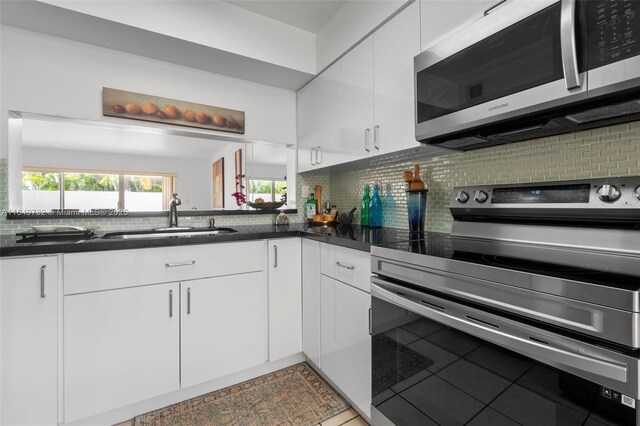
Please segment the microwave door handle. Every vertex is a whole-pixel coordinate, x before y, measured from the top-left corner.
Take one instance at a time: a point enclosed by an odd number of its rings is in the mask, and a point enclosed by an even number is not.
[[[576,37],[576,0],[561,0],[560,34],[561,50],[561,56],[567,91],[581,86],[580,83],[577,58]]]
[[[471,312],[465,315],[450,315],[446,307],[438,305],[439,301],[430,302],[430,298],[427,294],[419,303],[406,298],[403,294],[388,290],[380,286],[383,282],[374,276],[371,280],[371,296],[395,305],[418,314],[426,318],[460,330],[514,351],[539,360],[545,360],[560,367],[564,366],[569,367],[574,371],[587,375],[603,377],[621,383],[626,383],[628,379],[627,365],[612,360],[600,359],[578,351],[571,351],[561,347],[548,344],[542,340],[513,335],[502,328],[497,320],[484,321],[475,314]]]

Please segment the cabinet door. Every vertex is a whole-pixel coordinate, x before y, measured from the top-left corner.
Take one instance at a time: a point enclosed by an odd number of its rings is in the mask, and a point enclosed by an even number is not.
[[[315,119],[316,115],[316,110],[319,103],[317,95],[317,87],[318,81],[316,77],[296,93],[297,107],[297,134],[298,140],[296,145],[300,148],[308,148],[315,147],[318,143],[316,131],[318,124]]]
[[[64,331],[65,423],[71,422],[170,392],[179,389],[179,322],[179,283],[164,284],[66,296],[64,310]]]
[[[445,0],[420,0],[421,32],[421,51],[425,50],[466,26],[480,19],[484,16],[484,10],[499,2],[499,0],[459,0],[455,1]]]
[[[1,424],[6,425],[56,425],[58,421],[58,257],[53,256],[16,259],[0,259],[1,341]]]
[[[370,298],[369,294],[323,275],[321,279],[321,349],[322,371],[370,418],[371,388],[371,338],[369,334],[369,316]]]
[[[374,33],[374,128],[372,129],[374,141],[373,153],[387,153],[419,146],[415,138],[414,89],[414,78],[413,59],[420,51],[420,28],[419,3],[415,2]]]
[[[302,348],[305,355],[314,363],[321,368],[320,351],[320,242],[302,239],[302,310],[303,316],[302,321],[303,327],[302,336]]]
[[[265,274],[261,272],[251,273],[181,282],[181,376],[183,388],[217,378],[261,364],[266,361],[267,341],[266,321],[267,317],[267,305]]]
[[[347,161],[339,155],[343,151],[340,147],[340,63],[337,62],[326,70],[298,92],[297,96],[298,106],[298,171],[301,172],[317,168],[325,167]]]
[[[373,146],[373,37],[369,37],[358,45],[340,60],[341,65],[340,114],[340,148],[346,152],[357,153],[363,157],[372,154]]]
[[[318,128],[318,144],[322,153],[339,153],[343,152],[339,139],[340,138],[341,102],[341,70],[342,64],[339,60],[317,77],[317,96],[318,104],[314,121],[315,124]],[[325,158],[319,158],[320,162],[319,166],[324,165]]]
[[[301,242],[299,238],[288,238],[290,239],[269,240],[268,246],[269,260],[268,266],[269,322],[269,360],[273,361],[302,351],[302,311]]]

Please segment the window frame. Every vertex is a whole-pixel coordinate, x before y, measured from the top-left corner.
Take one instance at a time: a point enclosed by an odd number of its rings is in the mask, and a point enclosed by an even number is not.
[[[152,176],[163,177],[163,200],[162,211],[169,210],[169,203],[171,198],[171,194],[175,192],[176,178],[176,173],[141,172],[137,171],[133,172],[129,171],[102,170],[80,169],[74,169],[54,167],[41,167],[23,166],[21,172],[57,173],[59,177],[60,186],[58,191],[60,196],[60,210],[65,210],[65,187],[64,174],[84,174],[107,175],[118,175],[118,203],[117,210],[126,210],[125,197],[126,190],[125,186],[126,176]],[[167,186],[167,191],[165,191],[165,183]]]
[[[267,202],[275,202],[280,200],[276,200],[276,182],[283,182],[287,185],[287,181],[286,179],[282,179],[264,178],[255,177],[255,178],[248,179],[247,184],[247,185],[250,191],[251,187],[251,182],[254,181],[263,181],[270,182],[271,184],[271,198],[272,199]],[[249,196],[253,195],[253,192],[249,192]]]

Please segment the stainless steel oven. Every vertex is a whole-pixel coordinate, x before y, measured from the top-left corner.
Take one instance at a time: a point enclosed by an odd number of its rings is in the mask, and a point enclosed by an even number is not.
[[[455,217],[453,234],[427,233],[408,240],[372,247],[372,420],[375,425],[459,424],[478,425],[640,425],[637,407],[640,396],[640,177],[456,188],[450,205]]]
[[[637,119],[640,109],[640,2],[632,0],[510,0],[481,19],[415,57],[415,98],[416,140],[452,148],[469,149],[534,138]]]

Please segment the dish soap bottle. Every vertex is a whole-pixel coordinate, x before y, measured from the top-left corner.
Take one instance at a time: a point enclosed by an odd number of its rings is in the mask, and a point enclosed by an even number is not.
[[[370,207],[371,199],[369,193],[370,189],[369,185],[365,185],[364,190],[364,196],[362,200],[361,209],[361,226],[368,227],[370,224],[369,217],[370,219]]]
[[[379,194],[379,185],[375,184],[373,191],[373,195],[371,199],[369,211],[369,226],[372,228],[381,228],[382,226],[383,215],[382,210],[382,203]]]
[[[314,216],[317,214],[317,201],[316,201],[314,193],[312,192],[307,200],[305,209],[306,211],[306,217],[308,221],[312,221]]]

